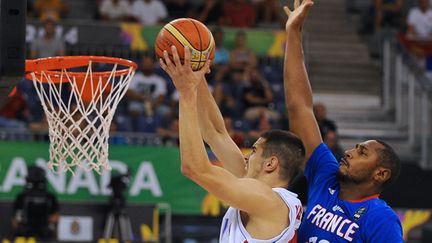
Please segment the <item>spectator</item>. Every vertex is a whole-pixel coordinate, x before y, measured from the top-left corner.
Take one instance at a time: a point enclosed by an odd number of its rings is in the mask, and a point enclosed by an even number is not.
[[[34,59],[37,58],[42,58],[56,56],[61,56],[65,55],[65,41],[55,35],[55,25],[56,23],[53,18],[50,17],[43,21],[43,25],[44,31],[42,36],[34,40],[30,45],[30,58]],[[44,113],[38,96],[36,91],[33,85],[29,82],[24,85],[24,88],[28,105],[31,113],[32,122],[39,123],[43,118]]]
[[[235,42],[235,47],[230,52],[230,69],[233,70],[238,70],[243,71],[246,69],[250,68],[254,68],[256,65],[256,56],[254,52],[249,48],[247,46],[247,37],[245,32],[243,31],[239,31],[236,33]]]
[[[132,79],[127,93],[127,97],[129,101],[128,109],[132,116],[137,117],[143,115],[150,117],[156,115],[163,115],[169,111],[169,108],[164,103],[165,97],[167,93],[166,81],[160,76],[154,73],[154,59],[150,56],[144,56],[139,70]]]
[[[215,46],[216,50],[215,52],[215,56],[212,62],[212,73],[216,73],[214,79],[219,80],[220,80],[225,76],[227,72],[229,67],[228,65],[230,61],[230,54],[228,50],[223,46],[224,33],[222,29],[218,27],[213,30],[213,35],[215,42]]]
[[[362,24],[361,28],[359,32],[362,34],[366,34],[373,33],[383,27],[399,28],[401,19],[402,13],[403,0],[374,0],[372,5],[362,15]]]
[[[217,104],[223,114],[230,117],[236,118],[240,118],[242,114],[241,113],[241,107],[242,109],[241,101],[241,97],[243,90],[244,77],[243,72],[235,71],[236,72],[231,72],[227,80],[221,80],[215,79],[215,84],[214,97]]]
[[[132,15],[143,25],[148,26],[165,23],[164,22],[167,17],[168,13],[166,7],[160,0],[135,0],[132,4]]]
[[[56,229],[59,217],[59,206],[56,198],[52,193],[48,192],[47,183],[45,172],[42,168],[35,166],[30,166],[27,173],[25,190],[19,194],[15,200],[13,209],[14,215],[12,219],[12,226],[16,236],[32,236],[42,240],[56,240]]]
[[[426,0],[418,0],[418,6],[411,8],[409,11],[407,19],[407,31],[406,35],[400,35],[400,40],[407,49],[415,58],[417,62],[420,67],[425,69],[425,75],[428,77],[432,77],[432,10],[430,7],[430,3]]]
[[[25,129],[26,127],[26,122],[31,120],[31,115],[26,102],[20,91],[17,90],[15,93],[0,110],[0,127],[10,128]]]
[[[56,20],[56,21],[60,19],[66,15],[68,11],[68,8],[66,4],[61,0],[37,0],[34,4],[34,9],[36,16],[43,20],[50,18]]]
[[[205,0],[203,4],[198,8],[197,13],[199,13],[197,17],[198,20],[206,24],[207,25],[221,25],[225,22],[223,16],[223,8],[222,1],[220,0]]]
[[[34,121],[30,122],[28,126],[30,130],[33,134],[33,140],[36,141],[49,141],[49,134],[48,136],[49,129],[49,125],[46,117],[45,115],[40,119],[42,120]],[[77,131],[77,129],[75,133],[79,132]]]
[[[323,141],[327,146],[330,150],[336,159],[339,160],[345,156],[345,155],[344,151],[339,144],[337,132],[333,130],[330,130],[326,132],[328,133],[323,134]]]
[[[432,10],[430,7],[428,0],[418,0],[419,5],[410,9],[408,14],[407,21],[407,31],[405,35],[400,35],[399,37],[401,42],[407,49],[415,58],[420,66],[426,69],[426,75],[430,75],[432,72],[432,20]]]
[[[36,15],[34,11],[35,0],[27,0],[27,15],[28,17],[32,17]]]
[[[128,138],[124,136],[120,133],[117,133],[119,128],[119,124],[118,123],[114,118],[111,123],[110,129],[109,144],[114,144],[118,145],[120,144],[124,145],[128,144]]]
[[[387,26],[397,28],[400,26],[400,19],[401,21],[402,12],[403,0],[375,0],[375,30],[377,30],[384,26]]]
[[[232,0],[230,1],[226,1],[223,5],[223,16],[227,25],[232,27],[245,28],[255,27],[256,15],[255,9],[253,6],[248,0]]]
[[[230,60],[230,55],[228,50],[223,46],[224,34],[223,29],[219,27],[218,27],[213,30],[213,35],[215,42],[216,51],[215,52],[215,56],[212,62],[212,65],[228,65],[228,64]]]
[[[126,20],[130,19],[130,18],[132,11],[130,4],[128,0],[104,0],[100,5],[99,10],[101,18],[105,20],[119,21]]]
[[[273,127],[272,121],[265,111],[264,110],[260,110],[260,112],[258,115],[258,117],[253,124],[251,129],[252,130],[248,131],[248,136],[251,141],[255,141],[258,138],[265,132],[270,130],[274,128]]]
[[[246,76],[246,80],[249,80],[245,85],[243,93],[244,110],[245,110],[244,116],[247,120],[252,121],[260,117],[264,113],[268,117],[274,120],[279,120],[279,113],[269,108],[273,101],[273,93],[268,83],[258,71],[256,68],[255,68],[245,72]]]
[[[279,1],[273,0],[254,0],[253,3],[256,10],[257,16],[257,23],[260,25],[265,25],[265,26],[277,24],[275,25],[280,26],[284,24],[284,20],[282,18],[280,14],[280,10]]]
[[[325,134],[329,131],[337,131],[337,126],[336,128],[335,122],[327,118],[327,111],[326,106],[322,103],[315,103],[313,107],[314,114],[318,124],[321,134]]]
[[[168,0],[170,1],[166,1],[166,7],[168,11],[169,20],[178,19],[176,18],[194,17],[194,13],[192,4],[187,0]]]
[[[179,122],[177,117],[174,117],[170,115],[168,115],[163,117],[159,123],[158,122],[159,126],[156,128],[156,132],[158,136],[160,136],[164,145],[177,146],[179,145]]]
[[[48,18],[43,21],[44,34],[43,37],[38,38],[33,41],[30,46],[30,57],[34,59],[35,58],[40,58],[56,56],[61,56],[65,55],[65,44],[63,40],[55,35],[55,25],[56,23],[53,18]]]
[[[228,116],[224,116],[223,119],[224,119],[224,123],[228,133],[238,147],[241,147],[239,148],[246,146],[244,145],[245,139],[245,134],[241,131],[236,130],[233,125],[233,120],[232,118]]]
[[[419,5],[410,9],[408,14],[407,21],[407,27],[408,25],[407,34],[407,38],[415,40],[432,41],[432,9],[430,8],[428,0],[418,0]]]

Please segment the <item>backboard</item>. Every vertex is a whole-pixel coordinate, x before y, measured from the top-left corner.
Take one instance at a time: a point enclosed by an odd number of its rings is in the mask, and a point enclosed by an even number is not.
[[[27,0],[0,0],[0,109],[8,99],[8,95],[24,75],[25,67],[25,57],[26,53],[25,48],[26,22],[26,16]]]

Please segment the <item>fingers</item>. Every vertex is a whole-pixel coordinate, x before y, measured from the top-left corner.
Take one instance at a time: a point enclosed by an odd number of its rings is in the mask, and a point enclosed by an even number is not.
[[[291,13],[290,9],[286,6],[284,6],[283,9],[287,16],[289,17]]]
[[[303,0],[302,4],[300,4],[306,8],[308,8],[314,4],[313,0]]]
[[[184,48],[184,65],[187,67],[191,66],[190,62],[191,56],[191,52],[188,46],[185,45]]]
[[[313,6],[314,2],[311,0],[305,0],[302,4],[302,15],[305,16],[306,16],[308,12],[310,7]]]
[[[160,62],[160,64],[164,71],[166,71],[169,75],[170,73],[173,65],[170,58],[169,57],[168,53],[165,49],[163,52],[163,60],[161,57]]]
[[[160,59],[159,57],[159,63],[162,69],[167,72],[167,66],[161,57]]]
[[[209,74],[211,72],[210,68],[211,64],[211,60],[209,59],[207,59],[204,65],[201,69],[200,72],[203,72],[205,74]]]
[[[313,6],[314,2],[311,0],[305,1],[306,3],[305,2],[305,7],[308,8],[312,6]]]
[[[168,68],[171,66],[172,66],[172,64],[171,59],[170,59],[167,51],[165,50],[163,51],[164,59],[165,63]]]
[[[294,0],[294,9],[297,9],[300,5],[300,0]],[[304,2],[306,0],[302,1]]]
[[[176,48],[173,44],[173,46],[171,46],[171,49],[172,53],[175,66],[181,66],[181,64],[180,59]]]

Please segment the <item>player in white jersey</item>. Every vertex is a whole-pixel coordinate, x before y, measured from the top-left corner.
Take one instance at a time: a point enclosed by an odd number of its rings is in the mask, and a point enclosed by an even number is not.
[[[251,153],[245,157],[230,137],[225,127],[222,116],[213,98],[210,93],[204,76],[209,70],[210,62],[208,61],[203,69],[193,73],[190,64],[190,49],[185,46],[185,55],[184,64],[181,64],[177,51],[173,46],[173,61],[168,57],[168,53],[164,50],[164,59],[160,61],[160,65],[170,76],[179,93],[179,99],[180,113],[179,117],[180,133],[179,131],[182,173],[214,195],[231,206],[222,222],[220,242],[226,243],[280,242],[296,242],[296,231],[301,220],[302,208],[296,194],[290,192],[286,189],[290,181],[299,171],[300,165],[304,159],[304,148],[300,139],[293,134],[285,131],[277,130],[266,132],[253,145]],[[207,142],[218,158],[223,164],[224,168],[210,164],[203,141]]]
[[[301,220],[302,205],[296,194],[289,191],[283,188],[273,188],[273,191],[279,194],[279,196],[283,199],[290,211],[289,217],[291,224],[287,227],[278,235],[270,239],[264,240],[259,240],[252,237],[246,229],[242,222],[241,217],[240,210],[230,207],[226,213],[223,219],[220,234],[220,242],[239,242],[243,243],[246,242],[250,243],[269,242],[273,242],[277,243],[281,242],[286,243],[292,243],[297,242],[297,238],[296,231],[299,227]]]

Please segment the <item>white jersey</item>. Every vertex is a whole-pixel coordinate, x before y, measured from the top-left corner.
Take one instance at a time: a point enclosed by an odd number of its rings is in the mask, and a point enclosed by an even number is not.
[[[230,207],[224,216],[221,227],[219,242],[224,243],[292,243],[297,242],[297,230],[300,226],[302,214],[302,205],[296,194],[289,191],[283,188],[273,188],[272,190],[279,194],[289,209],[289,217],[290,225],[286,228],[278,235],[270,239],[261,240],[252,238],[242,223],[240,215],[240,210]]]

